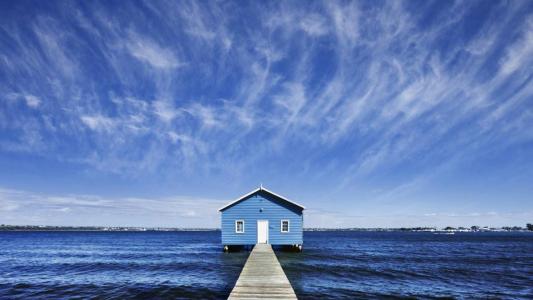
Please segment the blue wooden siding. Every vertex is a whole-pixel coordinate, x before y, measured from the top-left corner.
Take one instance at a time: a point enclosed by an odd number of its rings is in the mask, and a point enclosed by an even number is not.
[[[222,240],[222,244],[227,245],[252,245],[257,243],[257,220],[269,220],[269,233],[268,242],[273,245],[284,245],[303,244],[303,216],[302,209],[278,199],[270,194],[263,191],[260,191],[222,211],[221,224]],[[235,233],[235,220],[244,220],[244,233]],[[281,232],[281,220],[290,220],[289,233]]]

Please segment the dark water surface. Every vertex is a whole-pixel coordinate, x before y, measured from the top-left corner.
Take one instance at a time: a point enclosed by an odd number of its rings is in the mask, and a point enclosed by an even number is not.
[[[305,251],[299,254],[279,253],[278,257],[297,294],[302,298],[314,297],[321,298],[335,297],[358,298],[457,298],[462,299],[481,298],[526,298],[533,299],[533,233],[458,233],[454,235],[440,235],[432,233],[410,232],[316,232],[305,235]]]
[[[430,233],[374,232],[306,232],[304,238],[304,253],[277,252],[280,261],[297,294],[301,298],[456,298],[533,298],[533,233],[463,233],[452,235],[437,235]],[[108,299],[227,298],[248,255],[245,251],[237,253],[221,253],[220,232],[0,232],[0,299],[48,298],[83,299],[89,298]]]

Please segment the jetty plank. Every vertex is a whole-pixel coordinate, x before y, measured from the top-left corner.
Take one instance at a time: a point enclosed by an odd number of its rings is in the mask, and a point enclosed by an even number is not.
[[[277,258],[270,244],[256,244],[248,258],[242,271],[228,299],[297,299],[296,295]]]

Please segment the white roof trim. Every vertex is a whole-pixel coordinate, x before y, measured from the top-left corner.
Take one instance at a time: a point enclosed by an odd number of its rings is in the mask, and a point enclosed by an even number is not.
[[[221,211],[227,208],[228,207],[233,205],[241,201],[251,195],[262,190],[267,192],[285,201],[290,203],[303,209],[305,209],[305,207],[293,201],[287,199],[287,198],[273,192],[261,186],[260,187],[242,196],[235,200],[220,208],[219,211]]]

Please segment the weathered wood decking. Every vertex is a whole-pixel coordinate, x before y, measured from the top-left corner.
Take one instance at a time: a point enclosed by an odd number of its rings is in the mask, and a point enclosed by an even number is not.
[[[228,299],[297,299],[293,289],[280,264],[270,244],[256,244],[248,258],[235,286],[232,291]]]

